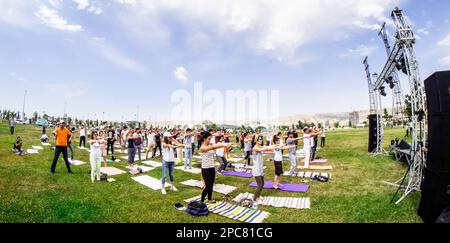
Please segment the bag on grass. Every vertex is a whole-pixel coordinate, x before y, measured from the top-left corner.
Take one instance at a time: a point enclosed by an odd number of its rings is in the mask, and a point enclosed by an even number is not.
[[[188,208],[186,210],[187,213],[193,216],[207,216],[209,213],[209,211],[206,204],[202,202],[198,201],[192,201],[188,204]]]
[[[249,208],[253,206],[253,204],[254,204],[252,199],[248,198],[245,198],[241,200],[238,203],[238,205],[243,207],[247,207]]]
[[[100,176],[100,181],[107,181],[108,177],[108,175],[104,173],[101,173]]]

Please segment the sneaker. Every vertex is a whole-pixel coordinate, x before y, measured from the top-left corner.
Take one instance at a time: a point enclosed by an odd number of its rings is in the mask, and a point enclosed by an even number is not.
[[[213,204],[217,202],[214,200],[207,200],[207,203]]]
[[[165,195],[167,194],[165,188],[162,188],[161,191],[162,194]]]
[[[178,190],[175,186],[171,186],[171,190],[174,191],[178,191]]]
[[[257,203],[253,203],[251,207],[251,208],[256,209],[258,208],[258,204]]]

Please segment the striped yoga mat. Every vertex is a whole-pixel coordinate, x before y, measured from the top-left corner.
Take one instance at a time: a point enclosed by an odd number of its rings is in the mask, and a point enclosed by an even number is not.
[[[268,197],[262,197],[262,201],[261,205],[266,206],[291,208],[294,209],[310,209],[310,198],[304,198],[282,197],[272,197],[266,196]],[[242,200],[247,199],[253,199],[254,194],[248,193],[242,193],[232,200],[239,202]]]
[[[236,190],[237,188],[233,186],[230,186],[222,184],[214,184],[213,191],[226,195],[227,195]],[[204,188],[204,184],[203,181],[200,181],[191,179],[180,183],[187,186],[197,187],[200,188]]]
[[[210,212],[235,220],[248,223],[262,223],[270,214],[270,213],[255,209],[251,208],[243,207],[232,204],[225,202],[220,202],[216,203],[207,205]]]

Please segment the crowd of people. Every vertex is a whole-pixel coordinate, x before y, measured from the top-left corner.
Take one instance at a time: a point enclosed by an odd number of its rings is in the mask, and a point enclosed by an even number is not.
[[[283,167],[283,154],[287,150],[290,166],[288,174],[296,173],[297,167],[299,142],[303,142],[304,166],[308,168],[310,161],[314,160],[318,144],[318,136],[322,137],[320,147],[325,147],[325,129],[307,128],[281,132],[244,131],[189,129],[143,129],[139,128],[133,129],[125,126],[118,129],[111,126],[106,129],[88,128],[82,125],[77,127],[69,127],[63,119],[52,133],[55,140],[55,152],[49,173],[54,174],[58,160],[61,154],[67,168],[68,173],[72,173],[70,162],[74,160],[73,140],[77,132],[79,139],[78,144],[80,148],[86,148],[86,142],[90,148],[91,181],[100,180],[100,170],[102,161],[104,168],[108,166],[107,162],[109,154],[114,161],[115,147],[117,141],[122,154],[128,154],[128,164],[132,167],[136,167],[136,160],[143,161],[143,148],[146,148],[145,159],[160,157],[162,163],[161,194],[167,194],[165,187],[167,177],[171,184],[171,191],[177,191],[173,173],[176,162],[183,163],[185,170],[192,170],[192,160],[194,153],[199,153],[201,160],[201,175],[205,185],[201,197],[201,201],[215,202],[212,198],[213,190],[216,174],[220,174],[227,170],[231,165],[228,161],[233,150],[240,147],[243,154],[236,156],[244,159],[244,168],[251,169],[257,184],[254,200],[256,206],[262,199],[260,195],[264,184],[264,153],[272,153],[274,166],[274,188],[279,190],[280,177],[284,174]],[[14,150],[18,153],[22,153],[22,141],[19,136],[14,145]],[[44,129],[41,138],[41,143],[48,143],[49,139]],[[236,147],[233,147],[231,140],[234,132]],[[216,170],[216,161],[220,164]],[[69,161],[69,149],[71,153]]]

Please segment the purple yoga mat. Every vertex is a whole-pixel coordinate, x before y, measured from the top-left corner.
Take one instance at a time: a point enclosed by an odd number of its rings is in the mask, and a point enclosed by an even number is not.
[[[280,190],[284,191],[293,192],[307,192],[309,188],[309,186],[308,185],[292,184],[283,183],[279,183],[279,186]],[[262,188],[269,189],[273,189],[274,182],[273,182],[268,181],[264,183],[264,187]],[[252,182],[249,186],[254,187],[258,186],[256,182]]]
[[[221,174],[225,175],[241,177],[247,178],[251,178],[252,177],[252,173],[241,172],[229,171],[222,171]]]

